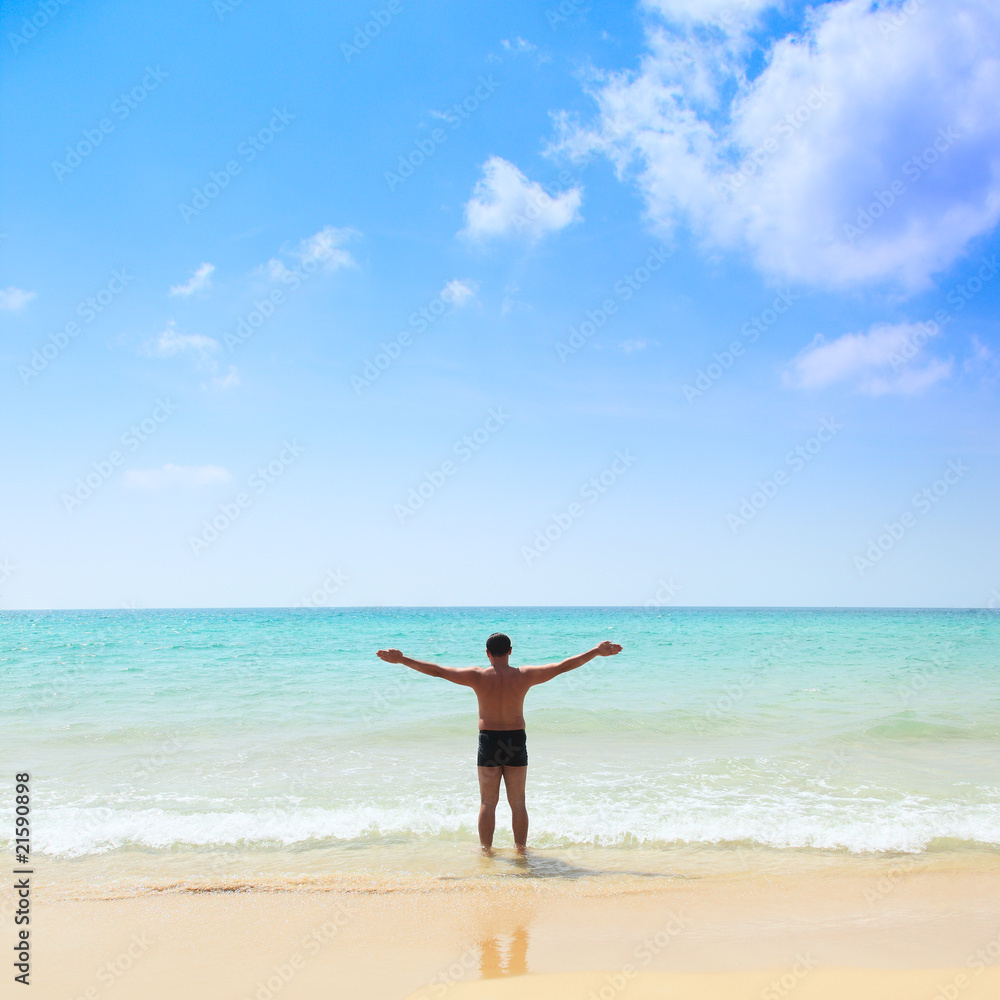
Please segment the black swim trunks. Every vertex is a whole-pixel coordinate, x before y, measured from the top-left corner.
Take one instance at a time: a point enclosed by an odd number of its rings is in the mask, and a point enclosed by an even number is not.
[[[477,765],[486,767],[507,766],[527,766],[528,761],[526,749],[526,733],[524,729],[504,731],[480,730],[479,737]]]

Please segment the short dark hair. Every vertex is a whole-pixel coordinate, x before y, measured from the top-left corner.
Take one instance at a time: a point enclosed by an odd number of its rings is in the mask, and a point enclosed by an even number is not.
[[[499,656],[509,654],[512,648],[511,641],[507,635],[502,633],[497,632],[490,635],[486,643],[487,652],[495,656]]]

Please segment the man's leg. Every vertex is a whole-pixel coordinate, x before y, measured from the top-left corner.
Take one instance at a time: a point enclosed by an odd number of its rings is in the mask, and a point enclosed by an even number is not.
[[[495,811],[499,798],[499,790],[503,768],[499,766],[491,767],[478,766],[477,770],[481,795],[481,803],[478,822],[478,826],[481,845],[487,849],[492,847],[495,824]]]
[[[502,769],[507,798],[512,814],[512,825],[515,847],[522,850],[526,845],[528,830],[528,818],[525,802],[525,790],[527,766],[518,766],[504,765]]]

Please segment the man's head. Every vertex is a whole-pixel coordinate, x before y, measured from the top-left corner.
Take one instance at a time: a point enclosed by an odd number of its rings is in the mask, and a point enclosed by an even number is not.
[[[499,632],[489,636],[486,643],[486,650],[488,655],[491,659],[496,658],[501,658],[509,656],[512,648],[511,641],[507,635]]]

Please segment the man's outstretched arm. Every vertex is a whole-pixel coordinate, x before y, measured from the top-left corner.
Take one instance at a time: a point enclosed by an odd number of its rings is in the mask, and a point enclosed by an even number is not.
[[[554,677],[583,665],[596,657],[616,655],[621,652],[623,647],[619,644],[608,641],[604,641],[589,651],[566,659],[560,662],[539,666],[528,666],[521,668],[521,672],[533,686],[547,681]]]
[[[439,677],[460,685],[473,686],[479,674],[478,668],[461,668],[447,667],[424,661],[416,660],[405,656],[399,649],[377,650],[377,656],[386,662],[402,664],[419,672],[435,677]]]

